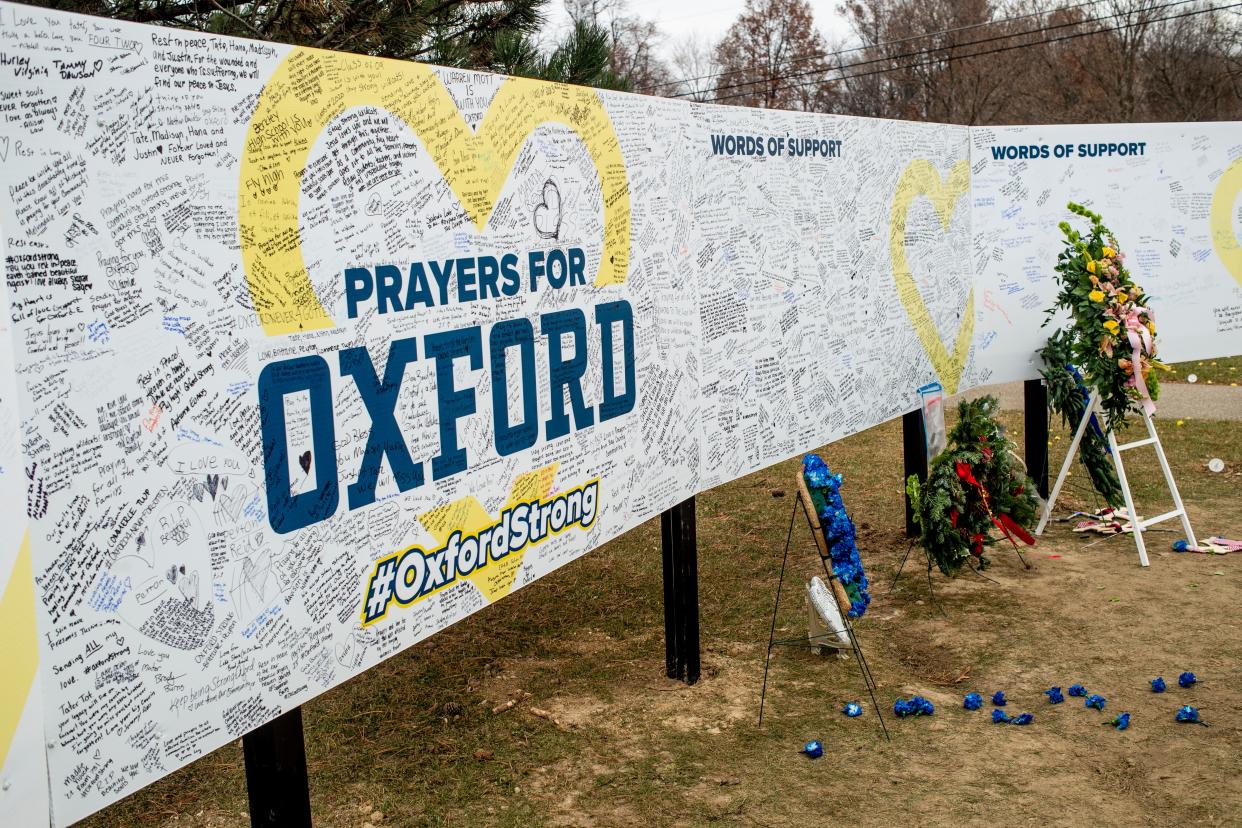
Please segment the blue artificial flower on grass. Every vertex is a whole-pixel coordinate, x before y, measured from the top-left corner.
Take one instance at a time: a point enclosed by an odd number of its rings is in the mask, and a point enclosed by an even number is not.
[[[1002,707],[1006,705],[1007,701],[1005,697],[1005,693],[1002,691],[997,691],[992,698],[992,702],[995,706]]]
[[[1206,724],[1201,721],[1198,709],[1188,705],[1179,709],[1175,716],[1175,721],[1183,723]]]
[[[843,711],[845,715],[851,718],[860,717],[863,711],[860,704],[856,702],[850,702],[844,706]]]
[[[818,740],[813,740],[806,743],[800,752],[812,759],[820,758],[823,754],[823,748],[822,743]]]
[[[1124,730],[1128,728],[1130,721],[1130,714],[1127,712],[1123,712],[1111,720],[1108,724],[1112,725],[1118,730]]]
[[[982,697],[979,693],[973,692],[965,695],[963,702],[963,707],[967,710],[978,710],[982,705],[983,701]]]
[[[1064,702],[1064,696],[1060,687],[1051,687],[1049,690],[1043,692],[1047,695],[1051,704],[1058,704]]]
[[[994,724],[1009,723],[1012,719],[1003,711],[995,708],[992,712],[992,720]]]
[[[1183,688],[1189,688],[1199,682],[1196,676],[1193,672],[1184,672],[1179,675],[1178,682],[1179,686]]]
[[[1106,704],[1106,699],[1098,694],[1092,694],[1085,700],[1085,707],[1092,708],[1102,711]]]
[[[1079,684],[1073,684],[1067,691],[1069,696],[1074,697],[1084,697],[1088,695],[1086,688]]]
[[[1162,676],[1151,680],[1151,688],[1153,693],[1163,693],[1166,689],[1166,683]]]
[[[900,718],[934,714],[934,706],[931,702],[924,698],[916,695],[909,700],[899,699],[894,703],[894,714]]]
[[[1017,725],[1022,726],[1029,725],[1033,720],[1033,714],[1029,713],[1022,713],[1012,719],[1011,723]]]

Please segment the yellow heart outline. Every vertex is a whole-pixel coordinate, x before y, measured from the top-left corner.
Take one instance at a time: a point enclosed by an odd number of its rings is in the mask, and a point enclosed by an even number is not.
[[[970,173],[968,160],[960,160],[951,169],[947,178],[943,180],[933,164],[925,159],[913,159],[904,170],[898,181],[890,212],[890,254],[898,295],[947,394],[955,393],[962,375],[973,337],[974,322],[973,285],[967,296],[964,313],[952,354],[946,349],[909,268],[905,250],[905,234],[908,212],[915,198],[923,195],[929,199],[945,231],[949,229],[954,208],[961,197],[969,192]]]
[[[39,657],[32,559],[28,531],[23,537],[17,557],[8,576],[8,581],[0,598],[0,625],[4,630],[0,647],[0,661],[4,666],[6,678],[0,685],[0,768],[7,760],[11,744],[31,692],[37,671]]]
[[[303,259],[299,219],[302,173],[321,130],[348,109],[373,105],[400,118],[419,138],[477,229],[486,227],[513,164],[535,128],[546,123],[561,123],[577,132],[589,152],[599,178],[604,212],[604,239],[596,286],[624,283],[628,272],[631,238],[628,178],[618,139],[601,99],[592,89],[511,77],[501,83],[477,131],[471,129],[433,68],[422,64],[294,47],[267,80],[251,117],[239,166],[238,221],[245,278],[262,327],[268,337],[335,326],[317,298]]]
[[[1232,220],[1233,206],[1242,190],[1242,157],[1238,157],[1223,173],[1213,195],[1210,210],[1209,226],[1214,248],[1228,272],[1242,285],[1242,240],[1234,233]]]

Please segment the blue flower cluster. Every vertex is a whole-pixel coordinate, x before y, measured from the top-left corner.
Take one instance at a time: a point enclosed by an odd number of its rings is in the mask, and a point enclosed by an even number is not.
[[[853,718],[861,716],[863,711],[861,705],[856,702],[850,702],[844,706],[843,711],[846,716]]]
[[[1128,728],[1130,720],[1130,714],[1127,712],[1123,712],[1114,718],[1109,724],[1113,725],[1118,730],[1124,730]]]
[[[1080,684],[1073,684],[1068,691],[1068,695],[1072,697],[1084,697],[1088,695],[1086,689]]]
[[[1012,719],[1010,723],[1021,726],[1029,725],[1033,720],[1033,714],[1029,713],[1022,713]]]
[[[1007,703],[1004,691],[997,691],[992,698],[992,704],[998,707],[1004,707]]]
[[[1060,687],[1051,687],[1049,690],[1045,691],[1045,695],[1048,695],[1050,704],[1059,704],[1065,700]]]
[[[1188,688],[1198,683],[1198,679],[1193,672],[1184,672],[1179,675],[1178,682],[1179,686],[1183,688]]]
[[[1187,705],[1179,709],[1175,716],[1176,722],[1191,723],[1202,723],[1197,708]]]
[[[800,752],[812,759],[818,758],[823,755],[823,748],[822,743],[818,740],[813,740],[806,743]]]
[[[934,714],[935,709],[933,704],[925,698],[916,695],[911,700],[899,699],[894,703],[894,712],[897,717],[902,718],[911,716],[930,715]]]
[[[1085,700],[1085,707],[1092,708],[1102,711],[1106,704],[1106,700],[1103,696],[1096,694],[1092,694]]]
[[[818,455],[809,454],[804,457],[804,476],[809,487],[819,490],[825,504],[818,515],[831,558],[833,574],[844,588],[851,601],[847,614],[851,618],[859,618],[864,614],[871,600],[868,590],[869,584],[864,572],[857,547],[854,524],[846,512],[840,493],[841,475],[831,473],[826,464]]]
[[[1152,692],[1157,693],[1163,693],[1166,689],[1166,684],[1163,677],[1157,677],[1151,681]]]
[[[982,696],[978,693],[973,692],[965,695],[963,702],[963,707],[967,710],[977,710],[982,706],[983,702]]]

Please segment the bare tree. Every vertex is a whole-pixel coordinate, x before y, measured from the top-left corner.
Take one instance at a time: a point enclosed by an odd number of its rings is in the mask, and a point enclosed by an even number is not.
[[[799,110],[817,110],[828,68],[825,41],[815,28],[811,10],[805,0],[747,0],[744,10],[714,50],[721,73],[715,84],[716,99],[738,105]]]
[[[691,34],[679,40],[674,46],[671,64],[673,74],[677,80],[652,91],[658,94],[677,95],[700,103],[714,99],[717,76],[721,71],[713,46],[696,34]]]
[[[617,76],[626,79],[632,89],[645,90],[662,85],[671,78],[667,65],[656,54],[664,36],[654,22],[629,13],[627,0],[565,0],[566,11],[575,24],[590,24],[605,29],[610,35],[610,69]]]

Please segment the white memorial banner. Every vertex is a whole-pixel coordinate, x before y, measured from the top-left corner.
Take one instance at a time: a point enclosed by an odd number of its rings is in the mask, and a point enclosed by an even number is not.
[[[9,586],[0,613],[34,613],[38,632],[17,642],[29,675],[6,672],[0,724],[12,720],[46,785],[21,797],[68,825],[380,662],[698,492],[914,409],[919,386],[938,380],[949,394],[987,378],[1034,376],[1029,357],[1043,335],[1007,303],[1037,314],[1053,295],[1037,283],[1055,260],[1055,220],[1023,230],[1027,254],[1013,251],[999,211],[1027,201],[1055,215],[1027,168],[983,160],[966,127],[717,107],[108,21],[0,3],[0,204],[13,364],[0,370],[17,395],[3,430],[13,456],[3,467]],[[1218,139],[1181,164],[1194,194],[1242,152]],[[1226,316],[1236,289],[1211,261],[1196,284]],[[1012,255],[1041,305],[1008,293],[1011,274],[991,266]],[[1169,344],[1216,311],[1194,310],[1161,326]],[[1161,232],[1114,216],[1097,200],[1125,242]],[[19,697],[42,720],[41,744],[11,712]],[[1239,329],[1220,329],[1218,354],[1242,352]],[[971,155],[978,176],[996,184],[995,198],[972,196]],[[1198,264],[1200,225],[1187,223],[1187,260]]]
[[[1034,377],[1041,361],[1036,353],[1053,328],[1040,328],[1059,290],[1052,266],[1064,245],[1059,223],[1066,220],[1085,233],[1087,222],[1066,212],[1068,201],[1082,204],[1101,214],[1115,234],[1134,278],[1149,294],[1159,334],[1159,359],[1168,363],[1242,354],[1242,123],[1110,124],[974,128],[971,132],[972,200],[976,290],[981,290],[976,359],[969,381],[976,384]]]

